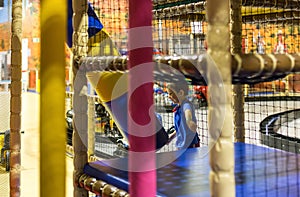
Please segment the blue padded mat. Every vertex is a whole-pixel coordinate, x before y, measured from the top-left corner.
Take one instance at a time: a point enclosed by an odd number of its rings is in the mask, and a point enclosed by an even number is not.
[[[270,148],[242,143],[235,143],[235,169],[236,191],[236,196],[241,197],[283,197],[287,196],[292,197],[300,196],[300,155]],[[209,173],[210,169],[209,165],[208,148],[206,147],[187,149],[184,153],[178,151],[176,152],[161,153],[157,154],[157,161],[159,166],[168,158],[178,158],[167,165],[160,167],[157,171],[157,196],[180,197],[206,197],[210,196],[209,187]],[[120,159],[115,159],[92,162],[85,166],[84,171],[87,175],[97,178],[128,192],[128,173],[124,170],[117,169],[110,166],[122,166],[122,169],[127,169],[127,157]]]

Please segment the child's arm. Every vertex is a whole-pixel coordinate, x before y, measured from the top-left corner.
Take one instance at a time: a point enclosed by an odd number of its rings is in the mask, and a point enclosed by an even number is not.
[[[197,130],[197,124],[193,121],[192,117],[192,113],[190,109],[188,109],[184,111],[186,122],[188,126],[191,131],[196,132]]]

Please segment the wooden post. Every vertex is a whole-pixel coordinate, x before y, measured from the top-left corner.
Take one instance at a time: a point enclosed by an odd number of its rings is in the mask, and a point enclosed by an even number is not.
[[[41,52],[40,99],[40,182],[40,196],[47,197],[47,196],[64,197],[65,195],[66,159],[66,138],[65,115],[65,56],[66,28],[67,9],[65,1],[53,0],[45,0],[41,2]]]
[[[10,111],[10,148],[11,152],[10,157],[10,196],[15,197],[20,196],[20,176],[21,158],[20,151],[21,145],[20,141],[21,117],[21,103],[22,83],[21,79],[22,73],[22,65],[21,67],[22,59],[22,55],[21,51],[22,45],[22,0],[13,0],[12,7],[12,27],[11,46],[12,50],[11,59],[11,88]]]
[[[245,142],[245,137],[244,116],[244,85],[243,85],[238,84],[233,86],[233,110],[234,132],[234,140],[237,142]],[[233,56],[234,55],[238,55],[234,57],[239,57],[238,54],[241,54],[242,50],[242,17],[241,10],[242,4],[241,0],[231,0],[231,44],[232,48],[231,48]]]

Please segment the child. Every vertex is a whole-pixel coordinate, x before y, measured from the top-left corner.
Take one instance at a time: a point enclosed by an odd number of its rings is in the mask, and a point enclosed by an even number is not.
[[[264,54],[265,52],[265,42],[263,40],[262,36],[258,35],[257,38],[256,42],[255,40],[257,48],[256,50],[258,54]]]
[[[283,34],[281,30],[279,30],[277,34],[277,38],[278,42],[275,46],[274,51],[275,54],[281,54],[288,53],[287,46],[284,42],[284,39]]]
[[[197,122],[195,114],[195,110],[193,104],[189,101],[187,97],[188,91],[188,86],[186,82],[180,82],[176,83],[172,83],[168,84],[167,91],[170,99],[176,104],[174,118],[174,124],[176,132],[176,147],[179,149],[199,147],[199,142],[200,140],[197,133]]]

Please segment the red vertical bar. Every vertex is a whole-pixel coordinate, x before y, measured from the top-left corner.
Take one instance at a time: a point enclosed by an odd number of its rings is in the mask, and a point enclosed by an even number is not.
[[[129,176],[130,186],[129,191],[131,197],[151,197],[156,196],[156,170],[155,147],[155,137],[154,133],[155,129],[154,118],[154,112],[150,110],[153,106],[153,56],[152,27],[152,0],[129,0],[129,41],[128,45],[129,55],[129,81],[128,100],[129,104],[128,123],[130,149],[129,154]]]

